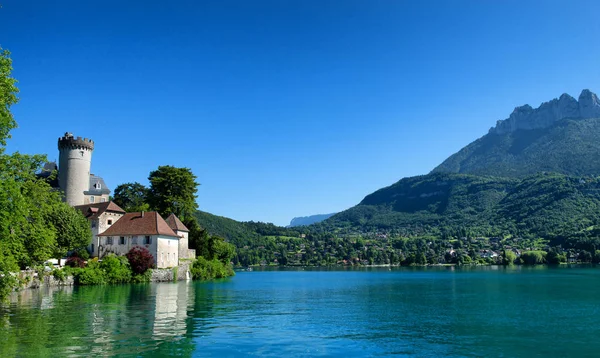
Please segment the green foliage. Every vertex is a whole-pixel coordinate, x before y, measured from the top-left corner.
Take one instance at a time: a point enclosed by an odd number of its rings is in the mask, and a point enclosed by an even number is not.
[[[6,141],[10,136],[10,131],[18,126],[17,125],[10,110],[11,106],[18,102],[17,94],[19,91],[16,85],[16,80],[11,75],[12,69],[12,62],[9,51],[0,47],[0,145],[6,145]],[[4,150],[0,149],[0,155]]]
[[[91,243],[92,235],[90,224],[80,211],[75,209],[64,203],[57,203],[50,214],[50,220],[56,230],[57,242],[55,253],[55,257],[62,257],[66,255],[68,251],[77,250],[80,252],[85,251],[85,247]]]
[[[557,174],[539,174],[519,180],[468,175],[435,173],[430,175],[403,179],[397,183],[367,196],[359,205],[336,215],[322,223],[311,226],[330,232],[354,230],[360,232],[371,232],[381,230],[393,231],[403,236],[413,236],[430,235],[446,239],[465,237],[505,237],[543,238],[550,239],[562,236],[567,237],[600,223],[600,179],[592,177],[573,177]]]
[[[117,256],[110,254],[101,261],[94,259],[90,260],[84,268],[69,268],[67,273],[72,273],[77,284],[82,285],[92,285],[113,284],[133,282],[145,282],[146,279],[144,275],[133,276],[128,259],[122,256]]]
[[[132,183],[125,183],[120,185],[115,188],[114,193],[113,201],[123,209],[128,212],[134,212],[149,211],[150,207],[147,203],[148,197],[148,188],[137,182]]]
[[[55,192],[44,182],[37,180],[35,174],[45,160],[44,156],[36,155],[23,155],[17,152],[6,156],[4,148],[6,141],[10,136],[10,131],[17,126],[10,109],[18,101],[17,94],[16,80],[11,76],[12,68],[12,62],[9,52],[0,48],[0,299],[17,286],[19,282],[13,274],[21,267],[30,266],[43,262],[48,259],[56,246],[56,230],[48,220],[48,214],[52,211],[52,207],[60,202],[59,194]]]
[[[552,247],[547,253],[546,258],[546,262],[549,264],[557,264],[564,263],[567,261],[566,254],[562,253],[562,250],[558,247]]]
[[[145,283],[150,282],[151,276],[152,276],[152,272],[149,270],[148,270],[141,274],[133,274],[131,282],[134,283]]]
[[[523,252],[521,255],[521,259],[525,265],[530,265],[542,264],[546,263],[546,260],[547,252],[543,251],[526,251],[528,252]]]
[[[73,268],[71,269],[74,276],[76,282],[80,285],[98,285],[107,284],[106,272],[102,269],[98,260],[94,259],[89,261],[85,268]]]
[[[51,272],[55,279],[56,279],[62,282],[63,282],[66,280],[67,274],[64,269],[55,269]]]
[[[509,250],[505,250],[503,254],[503,265],[513,265],[515,262],[517,258],[516,254],[513,252]]]
[[[179,168],[171,166],[159,166],[157,170],[151,172],[149,176],[150,188],[148,194],[148,203],[153,210],[155,210],[165,217],[173,213],[183,221],[187,221],[192,218],[197,208],[196,195],[198,184],[196,181],[196,177],[189,168]]]
[[[87,248],[78,248],[80,249],[75,249],[71,255],[71,257],[75,256],[80,258],[83,260],[87,260],[90,258],[90,254],[87,250]]]
[[[193,279],[200,280],[208,280],[233,276],[234,274],[233,270],[231,266],[220,261],[216,259],[208,260],[202,257],[198,257],[191,267],[191,272]]]
[[[132,277],[132,271],[130,267],[130,264],[127,258],[123,256],[117,256],[110,254],[102,260],[100,264],[100,268],[105,272],[106,282],[109,283],[123,283],[130,282]]]

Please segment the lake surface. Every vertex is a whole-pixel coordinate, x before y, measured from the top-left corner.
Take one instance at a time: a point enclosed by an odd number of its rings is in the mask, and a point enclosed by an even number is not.
[[[0,356],[62,357],[75,356],[136,356],[235,357],[244,356],[279,357],[347,356],[482,357],[533,357],[600,356],[600,268],[495,267],[465,268],[440,267],[436,268],[392,268],[333,271],[306,270],[241,272],[231,279],[211,283],[190,282],[29,290],[13,295],[11,303],[0,307]]]

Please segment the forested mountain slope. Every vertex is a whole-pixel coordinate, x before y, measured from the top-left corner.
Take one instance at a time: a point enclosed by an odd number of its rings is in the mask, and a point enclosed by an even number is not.
[[[434,173],[427,175],[403,179],[389,187],[381,189],[367,196],[359,205],[338,214],[321,224],[332,231],[336,228],[353,228],[359,231],[393,230],[402,235],[424,235],[454,236],[467,235],[496,236],[516,235],[521,236],[555,235],[589,229],[600,222],[600,180],[594,177],[577,177],[558,174],[539,174],[520,179],[493,177],[485,177],[463,174]]]

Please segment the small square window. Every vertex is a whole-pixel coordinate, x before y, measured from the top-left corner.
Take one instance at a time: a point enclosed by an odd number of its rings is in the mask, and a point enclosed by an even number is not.
[[[119,244],[121,245],[125,245],[125,237],[120,237],[119,240]]]
[[[112,223],[113,221],[109,219],[107,222],[108,225],[112,225]]]
[[[144,240],[144,244],[149,245],[152,243],[151,236],[145,236]]]
[[[95,201],[95,197],[94,196],[90,196],[89,201],[91,202],[89,203],[94,203]]]
[[[137,245],[137,236],[132,236],[131,239],[131,241],[133,245]]]
[[[111,237],[107,237],[106,240],[106,244],[108,245],[112,245],[113,243],[113,238]]]

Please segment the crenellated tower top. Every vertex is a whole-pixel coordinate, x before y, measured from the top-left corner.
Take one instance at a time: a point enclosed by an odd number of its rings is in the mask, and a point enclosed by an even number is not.
[[[94,150],[94,144],[93,140],[86,138],[78,137],[74,137],[72,133],[66,132],[64,136],[58,139],[58,150],[67,149],[86,149],[92,151]]]

